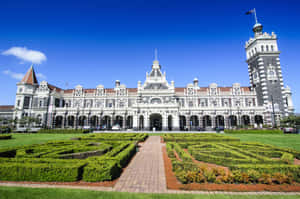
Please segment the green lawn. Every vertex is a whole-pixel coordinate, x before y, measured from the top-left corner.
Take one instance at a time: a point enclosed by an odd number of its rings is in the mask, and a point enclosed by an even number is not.
[[[73,137],[82,136],[82,134],[32,134],[28,133],[23,134],[23,133],[18,134],[16,133],[17,134],[12,134],[12,139],[6,140],[0,140],[0,148],[12,147],[19,146],[34,144],[37,144],[46,142],[50,140],[58,140],[69,139]]]
[[[300,198],[300,196],[294,195],[278,196],[274,195],[237,195],[215,194],[203,194],[199,195],[193,194],[141,194],[131,193],[109,192],[103,192],[93,191],[74,189],[64,189],[42,188],[32,188],[10,187],[0,187],[0,199],[54,199],[83,199],[120,199],[118,198],[127,199],[188,199],[248,199],[295,199]]]
[[[227,135],[239,138],[241,139],[241,141],[259,142],[267,144],[271,144],[275,146],[292,148],[293,149],[300,151],[300,134],[225,134],[223,135]]]

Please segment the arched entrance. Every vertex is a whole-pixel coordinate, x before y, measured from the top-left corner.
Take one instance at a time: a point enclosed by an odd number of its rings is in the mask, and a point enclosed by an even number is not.
[[[128,116],[127,118],[126,125],[128,129],[132,129],[133,125],[133,116]]]
[[[86,116],[80,116],[79,118],[79,122],[78,122],[80,127],[83,128],[81,127],[85,126],[86,122]]]
[[[171,131],[172,129],[172,117],[170,114],[168,117],[168,130]]]
[[[142,114],[139,118],[139,130],[145,129],[144,128],[144,117]]]
[[[98,117],[94,115],[94,116],[91,117],[90,121],[91,127],[95,128],[97,126],[98,122]]]
[[[111,127],[111,117],[109,116],[104,116],[102,119],[102,124],[103,124],[102,128],[105,129],[110,129]]]
[[[237,125],[237,117],[234,115],[230,115],[229,118],[229,126],[232,127],[236,127]]]
[[[260,125],[258,124],[263,124],[263,117],[260,115],[255,115],[254,119],[256,124],[257,124]]]
[[[72,116],[68,116],[67,121],[68,119],[67,123],[68,121],[68,127],[74,127],[74,121],[75,119],[74,118],[76,117]]]
[[[199,121],[197,116],[193,115],[194,116],[191,116],[190,120],[191,130],[196,130],[199,125]]]
[[[216,119],[216,127],[224,127],[224,117],[221,115],[217,115],[219,116],[216,116],[215,121]]]
[[[246,126],[250,125],[250,117],[247,115],[243,115],[241,119],[242,121],[242,125]]]
[[[55,128],[62,128],[62,124],[63,118],[62,116],[56,116],[55,123]]]
[[[211,117],[207,115],[203,117],[203,127],[206,128],[210,128],[212,125]]]
[[[117,124],[121,127],[119,128],[123,128],[123,117],[121,116],[116,116],[115,123],[116,124]]]
[[[186,120],[185,116],[180,116],[180,130],[185,130],[186,122]]]
[[[154,127],[156,130],[160,130],[158,131],[162,130],[162,116],[159,114],[153,114],[151,115],[150,116],[150,129],[152,130]]]

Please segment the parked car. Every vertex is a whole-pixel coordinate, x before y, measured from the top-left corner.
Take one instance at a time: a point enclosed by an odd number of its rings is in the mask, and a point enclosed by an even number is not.
[[[117,124],[112,126],[112,130],[121,130],[120,126],[121,125]]]
[[[286,134],[297,134],[298,132],[299,131],[295,128],[289,127],[285,127],[284,129],[283,127],[283,132]]]
[[[224,126],[218,126],[220,127],[216,127],[215,130],[218,131],[224,131],[225,127],[224,129]]]

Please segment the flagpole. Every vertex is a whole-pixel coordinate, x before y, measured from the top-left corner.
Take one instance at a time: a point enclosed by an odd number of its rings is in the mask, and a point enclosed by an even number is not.
[[[256,13],[256,9],[254,7],[254,14],[256,25],[258,23]]]

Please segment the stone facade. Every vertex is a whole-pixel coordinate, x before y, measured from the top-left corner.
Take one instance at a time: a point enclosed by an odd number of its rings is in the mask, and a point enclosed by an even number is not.
[[[227,128],[238,126],[259,125],[265,124],[272,125],[283,117],[293,113],[293,108],[290,88],[283,88],[283,83],[276,35],[263,33],[261,24],[256,24],[253,29],[255,37],[250,39],[246,44],[247,61],[250,81],[250,87],[242,87],[238,82],[229,87],[219,87],[215,82],[206,87],[199,87],[197,78],[185,87],[175,87],[174,81],[168,82],[166,78],[166,74],[161,72],[161,66],[156,58],[153,62],[151,70],[147,75],[144,83],[139,81],[136,88],[128,88],[116,80],[114,88],[105,88],[102,84],[93,89],[86,89],[79,85],[72,89],[61,89],[43,81],[39,85],[32,66],[21,81],[17,84],[17,88],[14,118],[21,118],[25,116],[38,117],[43,125],[52,128],[64,128],[101,127],[109,129],[114,125],[118,125],[123,129],[146,130],[184,130],[209,129],[220,126]]]

